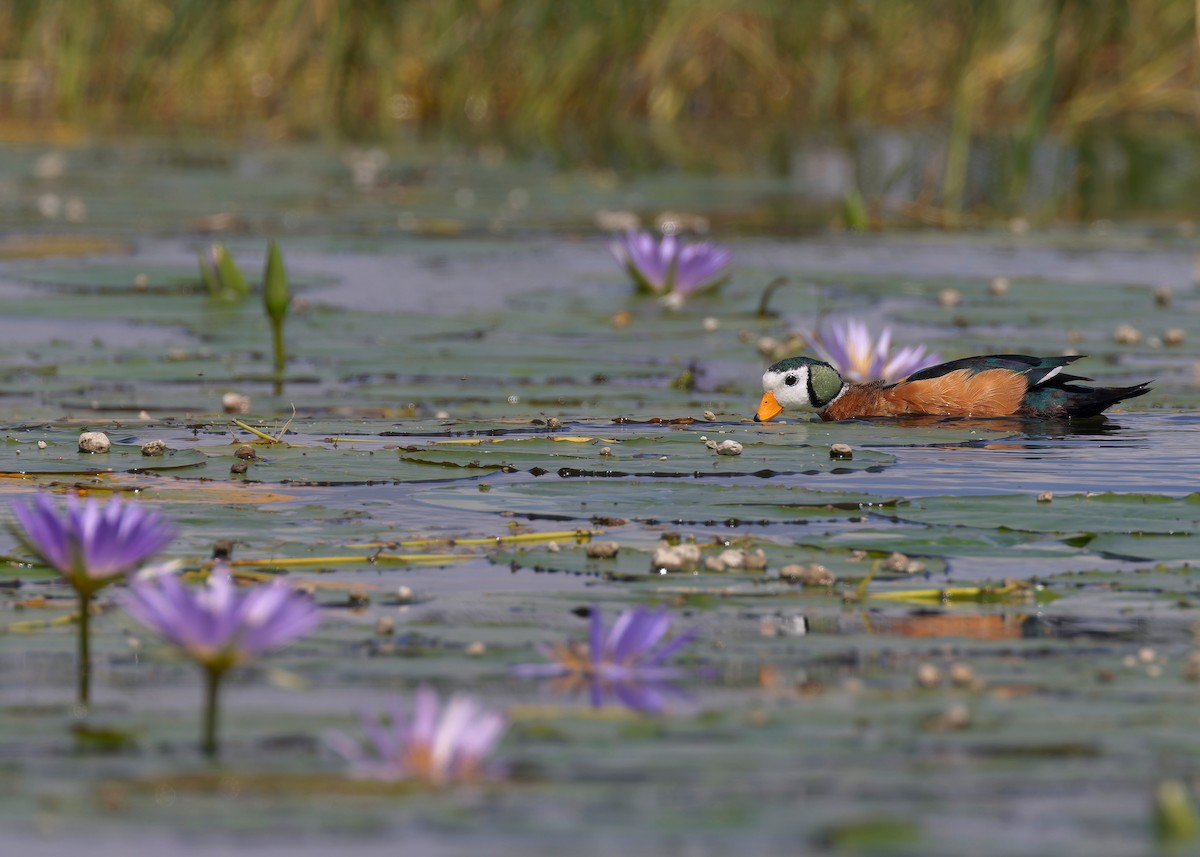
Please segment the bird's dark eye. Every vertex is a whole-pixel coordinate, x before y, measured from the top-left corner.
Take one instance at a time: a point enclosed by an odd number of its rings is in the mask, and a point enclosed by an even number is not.
[[[789,386],[795,386],[798,382],[797,376],[793,375],[789,375],[785,377],[785,384]]]

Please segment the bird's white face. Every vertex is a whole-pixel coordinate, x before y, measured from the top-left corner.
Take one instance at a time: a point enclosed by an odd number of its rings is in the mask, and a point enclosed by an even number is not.
[[[764,394],[771,393],[780,408],[786,410],[813,407],[808,395],[809,368],[805,365],[794,369],[780,371],[769,369],[764,373],[762,381]]]
[[[755,417],[755,421],[764,422],[769,421],[787,409],[813,408],[821,409],[827,406],[840,395],[844,388],[844,383],[840,375],[829,364],[813,361],[799,362],[798,357],[772,365],[762,376],[764,394]]]

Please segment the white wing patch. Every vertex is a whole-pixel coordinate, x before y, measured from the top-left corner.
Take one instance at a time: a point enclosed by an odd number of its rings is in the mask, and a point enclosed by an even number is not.
[[[1035,386],[1041,386],[1061,372],[1063,368],[1062,366],[1057,366],[1044,376],[1041,379]]]

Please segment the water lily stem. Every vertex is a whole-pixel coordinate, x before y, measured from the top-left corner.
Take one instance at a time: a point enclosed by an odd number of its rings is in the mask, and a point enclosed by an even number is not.
[[[779,315],[768,307],[772,296],[777,290],[788,282],[788,278],[781,276],[771,281],[764,289],[759,302],[756,314],[758,318],[769,318]]]
[[[77,669],[78,686],[77,701],[80,706],[86,708],[90,701],[90,618],[92,594],[79,593],[78,662]]]
[[[202,748],[204,755],[211,759],[215,759],[218,754],[217,729],[218,721],[218,693],[220,680],[222,674],[220,670],[205,668],[205,709],[203,725]]]
[[[274,395],[282,395],[283,389],[285,358],[285,349],[283,335],[283,325],[282,318],[271,320],[273,343],[274,367]]]
[[[856,596],[859,600],[866,596],[868,588],[881,564],[882,560],[876,559],[872,564],[868,572],[861,582],[857,590]]]

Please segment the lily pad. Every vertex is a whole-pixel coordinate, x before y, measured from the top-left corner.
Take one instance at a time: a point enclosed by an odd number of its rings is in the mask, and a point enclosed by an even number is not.
[[[868,468],[882,468],[895,460],[887,454],[864,450],[849,460],[831,458],[828,449],[781,443],[747,442],[739,455],[722,455],[705,445],[698,430],[622,440],[587,439],[573,444],[566,435],[550,439],[500,439],[459,444],[436,443],[424,449],[407,449],[401,452],[402,460],[478,470],[530,471],[536,474],[554,472],[563,477],[618,477],[631,475],[661,477],[728,477],[744,475],[766,476],[789,474],[845,473]]]
[[[1054,495],[1050,502],[1039,502],[1033,495],[1009,495],[969,498],[931,497],[903,502],[896,507],[896,518],[922,523],[1049,533],[1191,534],[1200,531],[1200,494],[1191,494],[1181,498],[1158,495],[1105,493],[1092,494]]]
[[[801,521],[846,520],[862,515],[866,508],[888,506],[895,501],[869,495],[818,491],[760,481],[749,484],[710,484],[696,481],[595,479],[563,480],[545,475],[534,482],[523,482],[481,486],[454,485],[423,490],[415,498],[422,504],[467,511],[502,512],[533,517],[585,521],[597,517],[617,517],[664,524],[788,523]]]
[[[103,473],[108,472],[165,471],[189,468],[203,468],[208,459],[203,453],[193,449],[169,449],[160,455],[147,456],[142,454],[140,445],[123,445],[115,442],[106,453],[80,453],[78,446],[78,431],[69,434],[59,430],[33,430],[19,436],[9,433],[6,443],[0,444],[0,472],[30,475]],[[38,449],[37,440],[46,442],[46,448]]]

